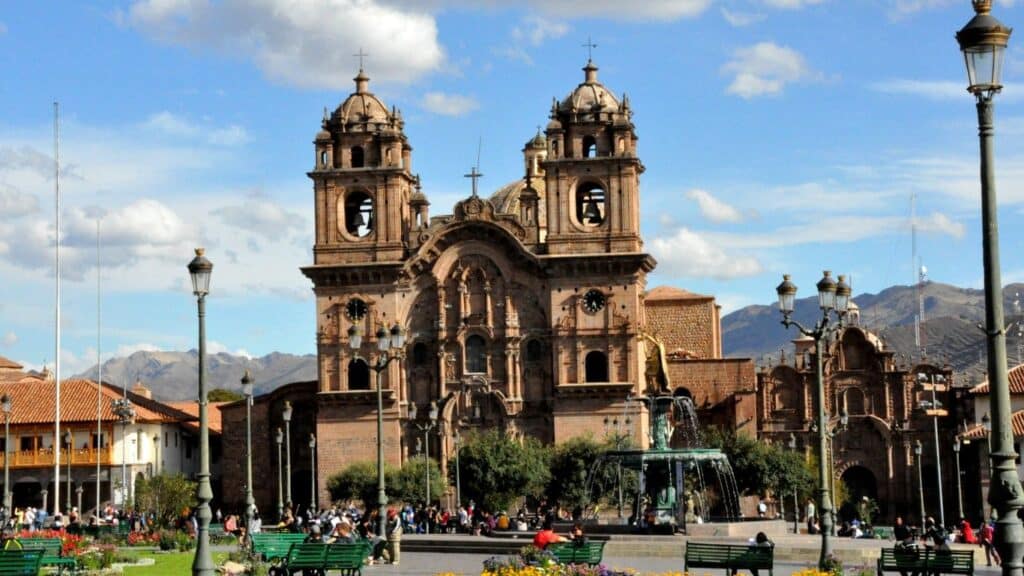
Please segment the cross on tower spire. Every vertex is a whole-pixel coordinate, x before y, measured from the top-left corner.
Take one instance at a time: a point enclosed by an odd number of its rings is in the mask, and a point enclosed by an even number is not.
[[[581,46],[588,48],[588,62],[592,61],[592,49],[598,47],[598,45],[592,42],[591,38],[588,34],[588,38],[586,43]]]
[[[360,71],[363,71],[364,65],[364,57],[369,56],[369,54],[365,53],[360,46],[358,53],[351,56],[359,58],[359,67]]]
[[[473,166],[469,174],[465,174],[464,177],[471,178],[472,180],[472,196],[477,198],[478,194],[478,179],[484,176],[479,172],[477,166]]]

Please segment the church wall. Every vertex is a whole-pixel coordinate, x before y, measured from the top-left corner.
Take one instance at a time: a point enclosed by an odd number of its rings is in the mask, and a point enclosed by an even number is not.
[[[669,357],[669,374],[673,389],[685,388],[689,391],[697,408],[713,406],[728,399],[737,392],[755,390],[756,384],[755,366],[752,360],[747,358],[731,359],[682,359]]]
[[[319,499],[323,502],[330,501],[326,486],[329,478],[354,463],[368,461],[376,462],[377,457],[376,428],[376,402],[362,404],[346,405],[321,405],[317,419],[318,457],[317,467]],[[402,431],[395,409],[389,409],[386,399],[383,426],[385,463],[400,467],[405,451]]]
[[[717,328],[717,308],[712,298],[702,299],[660,301],[649,301],[645,303],[648,332],[660,338],[663,342],[667,353],[680,353],[697,358],[718,358],[720,349],[719,334]]]

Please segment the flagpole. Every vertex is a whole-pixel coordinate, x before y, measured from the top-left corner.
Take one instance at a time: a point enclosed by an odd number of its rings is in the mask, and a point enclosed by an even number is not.
[[[55,358],[55,422],[53,446],[54,462],[54,475],[53,506],[54,516],[60,512],[60,479],[61,435],[60,427],[61,409],[61,267],[60,253],[61,229],[60,188],[59,126],[59,102],[54,101],[53,105],[54,115],[54,142],[55,220],[55,256],[56,260],[55,277],[56,281]]]

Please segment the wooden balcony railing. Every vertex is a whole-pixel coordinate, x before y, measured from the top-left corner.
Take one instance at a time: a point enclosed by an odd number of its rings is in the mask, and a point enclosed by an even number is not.
[[[40,450],[14,451],[10,452],[10,468],[25,468],[54,466],[54,454],[52,449],[42,449]],[[72,466],[83,465],[96,465],[98,460],[100,464],[112,464],[111,450],[107,448],[99,449],[72,449],[70,456]],[[68,461],[68,452],[65,448],[61,453],[61,464],[66,465]],[[0,449],[0,465],[2,467],[5,455]]]

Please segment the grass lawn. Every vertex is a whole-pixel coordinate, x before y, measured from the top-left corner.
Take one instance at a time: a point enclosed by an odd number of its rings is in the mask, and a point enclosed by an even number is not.
[[[156,564],[151,566],[137,567],[126,567],[124,571],[125,576],[182,576],[190,573],[195,551],[187,552],[159,554],[146,553],[139,556],[144,557],[150,557],[156,559]],[[218,566],[228,557],[226,552],[216,552],[212,554],[214,565]]]

